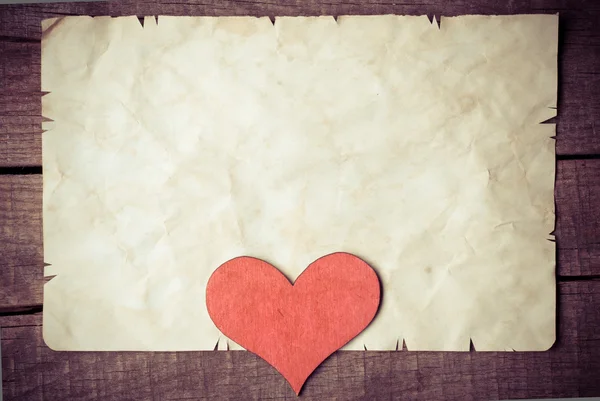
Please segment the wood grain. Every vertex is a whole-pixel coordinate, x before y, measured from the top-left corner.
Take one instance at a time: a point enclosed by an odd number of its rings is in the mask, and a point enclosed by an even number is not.
[[[315,371],[306,383],[300,399],[381,400],[469,400],[591,396],[600,394],[600,336],[600,280],[585,282],[560,283],[559,314],[559,342],[548,352],[527,353],[457,352],[337,352]],[[54,352],[43,344],[40,314],[16,316],[1,317],[4,393],[5,400],[97,400],[147,399],[151,400],[214,399],[275,400],[296,399],[294,393],[279,374],[261,359],[245,351],[191,352]]]
[[[43,269],[42,223],[41,203],[42,199],[42,183],[40,175],[0,175],[0,304],[0,312],[8,311],[42,303]]]
[[[600,72],[596,69],[600,62],[600,3],[583,0],[515,0],[507,2],[490,2],[486,0],[472,0],[465,2],[444,3],[436,0],[426,0],[401,2],[372,0],[356,2],[336,0],[325,3],[313,1],[300,2],[290,0],[275,2],[245,0],[231,1],[204,0],[200,1],[156,1],[92,3],[64,3],[0,6],[0,92],[6,97],[1,105],[10,102],[12,111],[8,116],[0,109],[0,166],[40,165],[41,161],[41,149],[39,136],[41,132],[40,79],[40,55],[41,19],[71,15],[139,15],[242,15],[267,16],[286,15],[401,14],[449,16],[471,14],[560,13],[559,98],[557,124],[557,155],[579,155],[600,154],[600,136],[596,134],[596,128],[600,123]]]
[[[20,314],[25,310],[41,311],[43,268],[41,212],[41,175],[1,175],[2,172],[21,172],[13,166],[41,166],[40,20],[68,15],[249,15],[259,16],[294,15],[397,14],[430,15],[542,13],[560,13],[559,92],[557,136],[556,231],[559,283],[558,342],[550,351],[537,353],[337,352],[310,377],[302,393],[302,399],[382,399],[465,400],[600,396],[600,180],[600,136],[596,132],[600,117],[600,2],[589,0],[512,0],[504,2],[481,0],[448,1],[434,0],[368,0],[354,1],[332,0],[326,2],[290,0],[158,0],[138,1],[64,3],[0,6],[0,321],[2,339],[3,387],[5,400],[128,399],[170,400],[225,399],[298,399],[279,374],[263,361],[247,352],[192,352],[170,353],[111,352],[53,352],[43,344],[41,313]]]
[[[42,184],[41,175],[0,175],[0,219],[3,223],[0,233],[0,241],[3,245],[3,251],[0,257],[0,265],[3,269],[0,279],[0,310],[8,311],[28,305],[38,305],[42,304],[43,268],[42,223]],[[555,233],[557,244],[557,274],[562,277],[577,276],[600,276],[600,195],[600,160],[561,160],[557,163],[556,196],[557,220]]]
[[[7,166],[26,166],[41,165],[41,124],[42,120],[41,109],[41,84],[40,79],[41,46],[38,40],[33,43],[4,40],[0,38],[0,167]],[[0,26],[4,14],[0,7]]]
[[[555,186],[556,222],[555,236],[557,243],[557,270],[560,275],[577,276],[600,276],[600,160],[563,160],[557,162],[556,182]]]
[[[7,166],[41,166],[41,136],[42,132],[41,127],[42,118],[41,113],[41,93],[10,91],[10,95],[0,93],[0,167]]]

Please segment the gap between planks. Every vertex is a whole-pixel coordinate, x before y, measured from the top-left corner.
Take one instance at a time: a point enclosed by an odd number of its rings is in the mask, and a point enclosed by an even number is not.
[[[28,315],[39,314],[43,312],[43,304],[34,304],[32,305],[24,305],[14,306],[0,307],[0,317],[9,316],[23,316]],[[557,276],[556,279],[557,284],[562,283],[587,281],[588,282],[600,282],[600,275],[585,275],[583,276]]]

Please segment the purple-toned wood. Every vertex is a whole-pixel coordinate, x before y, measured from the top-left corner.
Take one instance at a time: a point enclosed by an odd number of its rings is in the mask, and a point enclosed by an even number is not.
[[[413,352],[407,351],[385,352],[337,352],[318,368],[308,380],[300,396],[304,400],[340,399],[391,400],[476,400],[600,396],[600,337],[600,280],[559,283],[559,342],[548,352]],[[58,352],[48,349],[42,341],[41,314],[1,317],[4,394],[5,400],[121,400],[125,399],[170,400],[190,399],[273,400],[296,399],[294,392],[280,375],[264,361],[245,351],[177,352]]]
[[[41,166],[40,20],[65,15],[269,15],[419,14],[436,15],[540,13],[560,13],[560,71],[557,138],[556,226],[559,290],[558,342],[550,351],[537,353],[339,352],[327,360],[308,381],[302,393],[302,399],[461,399],[465,400],[586,396],[600,396],[600,203],[600,135],[596,134],[600,113],[600,2],[585,0],[512,0],[507,2],[420,0],[414,1],[372,0],[349,2],[337,0],[327,2],[287,0],[280,1],[230,0],[174,1],[170,0],[37,4],[0,6],[0,325],[2,329],[3,392],[6,400],[129,399],[297,399],[287,384],[269,365],[248,352],[196,352],[174,353],[106,352],[53,352],[42,343],[41,322],[43,253],[41,231],[41,175],[20,175],[17,166]],[[39,313],[21,314],[28,309]]]
[[[596,134],[596,126],[600,124],[600,73],[597,68],[600,63],[600,2],[581,0],[517,0],[502,2],[491,2],[487,0],[473,0],[448,3],[440,0],[428,0],[396,2],[391,0],[350,2],[335,0],[325,3],[313,1],[289,1],[267,2],[250,0],[229,1],[207,0],[182,2],[172,1],[157,1],[90,3],[64,3],[0,6],[0,117],[0,166],[41,165],[40,53],[41,19],[71,15],[237,15],[271,16],[282,15],[402,14],[447,16],[465,14],[560,13],[560,69],[557,138],[557,155],[587,155],[600,153],[600,136]]]
[[[41,175],[0,175],[0,241],[2,249],[0,253],[0,311],[11,311],[31,305],[42,305],[43,269],[42,224],[42,184]],[[562,160],[558,162],[556,184],[556,202],[557,220],[555,233],[557,241],[557,272],[559,276],[600,276],[600,160]]]

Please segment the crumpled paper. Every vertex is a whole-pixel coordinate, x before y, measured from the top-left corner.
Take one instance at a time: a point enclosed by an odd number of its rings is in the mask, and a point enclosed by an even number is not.
[[[315,259],[333,252],[350,252],[367,261],[377,272],[382,283],[382,305],[372,324],[344,348],[393,350],[404,341],[409,350],[468,350],[471,340],[476,350],[546,350],[555,340],[555,246],[553,242],[554,124],[539,124],[556,115],[558,17],[554,15],[480,16],[442,17],[439,27],[426,16],[280,17],[273,23],[266,17],[146,17],[142,26],[136,17],[68,17],[43,21],[42,72],[43,115],[55,121],[44,123],[43,147],[45,275],[52,276],[44,291],[44,339],[51,348],[61,350],[207,350],[239,347],[222,336],[209,318],[205,303],[205,286],[211,273],[223,262],[243,254],[269,261],[293,280]]]

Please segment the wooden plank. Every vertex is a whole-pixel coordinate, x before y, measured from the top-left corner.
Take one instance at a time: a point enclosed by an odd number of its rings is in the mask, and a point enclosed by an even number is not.
[[[42,19],[67,15],[245,15],[264,16],[287,15],[399,14],[456,15],[473,13],[496,14],[527,13],[560,13],[560,45],[559,68],[560,72],[557,136],[557,155],[579,155],[600,154],[600,136],[595,134],[596,126],[600,125],[600,73],[597,69],[600,61],[600,4],[583,0],[518,0],[507,2],[489,2],[485,0],[474,0],[447,5],[437,0],[421,0],[415,3],[371,0],[358,2],[331,1],[327,3],[290,1],[270,2],[246,0],[230,1],[205,0],[194,2],[167,1],[31,4],[0,7],[0,76],[0,93],[11,95],[16,105],[26,110],[39,109],[40,73],[40,23]],[[41,160],[39,138],[41,115],[37,112],[31,114],[24,114],[7,116],[0,114],[0,131],[4,144],[0,149],[0,166],[33,165]]]
[[[41,124],[42,120],[41,111],[41,93],[7,91],[11,94],[4,94],[0,90],[0,166],[40,166],[42,161],[41,154]]]
[[[566,160],[558,161],[557,166],[555,192],[556,216],[557,214],[555,235],[557,244],[557,270],[559,275],[576,276],[586,276],[593,275],[600,276],[600,160],[595,159],[591,160]]]
[[[41,46],[39,42],[13,42],[0,39],[0,166],[26,166],[41,165],[41,124],[42,123],[40,81]],[[4,14],[0,11],[0,22]]]
[[[0,265],[4,268],[0,278],[0,310],[9,310],[29,305],[38,305],[42,303],[43,267],[41,208],[42,184],[40,175],[0,175],[0,219],[3,223],[0,233],[0,241],[3,245],[3,251],[0,257]],[[562,276],[581,276],[600,275],[600,219],[596,216],[600,216],[600,160],[563,160],[558,162],[556,188],[557,220],[555,233],[557,241],[558,274]]]
[[[41,44],[39,40],[32,42],[25,42],[5,40],[0,40],[0,53],[2,56],[0,59],[0,94],[7,95],[22,93],[39,93],[41,85]],[[33,107],[27,104],[29,99],[22,99],[23,107],[28,109]],[[34,101],[38,102],[39,98]],[[2,111],[4,115],[4,109]]]
[[[0,309],[5,311],[30,305],[38,305],[42,303],[43,270],[42,231],[42,181],[40,175],[0,175],[0,240],[3,250],[0,256],[0,265],[2,269],[0,276]],[[600,160],[560,160],[557,164],[556,193],[557,219],[555,234],[557,242],[557,274],[561,276],[600,276]]]
[[[42,224],[42,186],[41,175],[0,175],[0,292],[0,312],[42,303],[43,269]]]
[[[0,159],[1,160],[0,167],[36,166],[41,166],[41,135],[30,133],[4,133],[0,132]],[[2,131],[2,127],[0,125],[0,131]]]
[[[353,399],[468,400],[600,396],[600,280],[561,283],[559,303],[559,340],[550,351],[502,353],[486,352],[336,352],[308,380],[301,394],[302,399]],[[244,351],[190,352],[54,352],[43,344],[40,314],[16,316],[1,317],[4,392],[5,400],[85,399],[296,399],[292,390],[278,373],[261,359]]]

